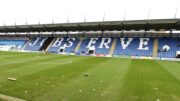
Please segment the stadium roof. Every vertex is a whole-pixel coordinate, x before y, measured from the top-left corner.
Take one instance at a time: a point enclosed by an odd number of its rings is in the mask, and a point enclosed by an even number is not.
[[[0,32],[38,32],[55,31],[103,31],[107,30],[111,31],[116,30],[122,31],[121,30],[158,30],[180,30],[180,19],[153,19],[149,20],[135,20],[117,21],[112,21],[94,22],[89,22],[71,23],[66,23],[48,24],[41,24],[27,25],[23,25],[5,26],[0,26]]]

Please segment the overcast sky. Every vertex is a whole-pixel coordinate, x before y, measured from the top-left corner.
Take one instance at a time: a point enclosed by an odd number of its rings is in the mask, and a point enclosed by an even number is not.
[[[4,25],[5,22],[7,26],[8,25],[14,25],[16,21],[17,26],[18,25],[25,24],[27,19],[28,24],[37,24],[40,19],[40,23],[52,23],[53,18],[55,23],[66,23],[67,21],[68,16],[69,18],[69,22],[83,22],[85,17],[87,22],[94,21],[102,21],[104,16],[104,21],[122,20],[125,18],[126,20],[143,19],[147,19],[147,18],[151,19],[170,18],[174,18],[175,13],[177,10],[177,18],[180,18],[180,0],[0,0],[0,25]]]

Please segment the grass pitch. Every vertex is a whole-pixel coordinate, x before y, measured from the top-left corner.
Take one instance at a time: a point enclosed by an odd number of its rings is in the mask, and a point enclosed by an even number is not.
[[[180,62],[161,61],[147,60],[138,60],[126,59],[112,58],[90,57],[76,56],[56,55],[48,54],[26,53],[4,52],[0,52],[0,94],[2,94],[15,97],[29,101],[180,101]],[[18,80],[14,81],[7,80],[7,78],[15,78]],[[88,76],[83,76],[88,73]]]

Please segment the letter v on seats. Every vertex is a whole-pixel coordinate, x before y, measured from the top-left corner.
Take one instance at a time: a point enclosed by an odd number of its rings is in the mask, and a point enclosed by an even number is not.
[[[121,43],[122,47],[122,49],[126,49],[130,44],[132,42],[133,38],[126,38],[128,39],[126,43],[125,42],[125,38],[120,38]]]

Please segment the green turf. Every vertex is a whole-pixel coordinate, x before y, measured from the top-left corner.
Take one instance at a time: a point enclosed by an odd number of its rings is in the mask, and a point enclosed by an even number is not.
[[[135,60],[129,59],[111,58],[89,57],[77,56],[55,55],[49,54],[27,53],[4,52],[0,52],[0,94],[2,94],[19,98],[24,99],[28,101],[158,101],[157,98],[160,101],[180,101],[180,62],[157,61],[151,60]],[[9,77],[13,77],[17,79],[17,81],[10,81],[6,79]],[[89,74],[89,77],[84,77],[84,74]]]

